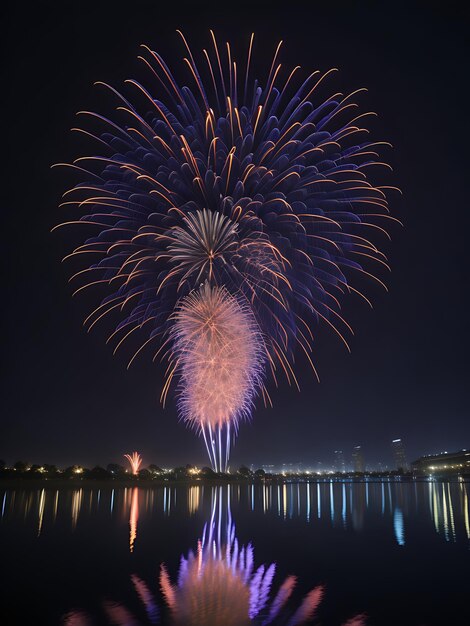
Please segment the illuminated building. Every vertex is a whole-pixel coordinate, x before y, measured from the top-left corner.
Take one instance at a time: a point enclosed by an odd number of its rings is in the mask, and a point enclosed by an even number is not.
[[[421,457],[412,463],[412,469],[414,474],[419,475],[432,475],[449,474],[470,475],[470,450],[465,449],[455,452],[445,452],[434,455],[429,455]]]
[[[407,471],[408,465],[406,459],[405,451],[402,439],[398,438],[399,439],[392,440],[391,444],[395,466],[397,470]]]
[[[365,470],[365,464],[364,457],[361,446],[354,446],[352,455],[353,465],[353,469],[355,472],[359,472],[363,473]]]
[[[345,466],[344,454],[342,450],[335,450],[334,453],[334,469],[336,472],[340,472],[344,473],[346,471]]]

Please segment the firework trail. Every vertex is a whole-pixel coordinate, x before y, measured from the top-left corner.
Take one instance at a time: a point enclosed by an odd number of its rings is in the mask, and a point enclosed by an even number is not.
[[[141,455],[136,452],[133,452],[132,455],[126,454],[124,456],[129,462],[131,467],[132,475],[137,476],[142,463],[142,459]]]
[[[262,83],[252,78],[253,35],[243,64],[236,62],[229,43],[221,49],[211,31],[212,45],[197,62],[183,35],[184,61],[191,85],[182,87],[160,55],[144,45],[141,58],[149,75],[148,87],[133,79],[125,82],[129,93],[122,94],[106,83],[99,83],[117,103],[116,113],[110,117],[88,111],[79,112],[88,125],[77,131],[94,140],[98,151],[66,165],[78,175],[78,183],[65,194],[64,208],[75,213],[60,226],[72,225],[90,233],[66,258],[80,264],[71,279],[77,285],[74,293],[89,290],[99,295],[99,304],[84,321],[88,330],[108,319],[115,329],[108,338],[118,350],[126,341],[135,342],[129,365],[145,347],[170,359],[162,397],[164,402],[173,379],[177,379],[181,415],[204,435],[214,469],[225,469],[228,453],[214,453],[212,446],[231,438],[240,418],[247,415],[257,392],[270,404],[261,371],[266,369],[277,383],[279,371],[298,387],[292,363],[296,346],[306,354],[316,375],[310,355],[317,321],[331,327],[346,344],[350,326],[341,314],[341,298],[351,292],[370,302],[362,292],[363,279],[385,286],[374,268],[389,268],[380,246],[391,220],[386,195],[394,187],[374,185],[373,172],[385,166],[378,153],[387,142],[369,140],[365,123],[372,112],[359,112],[355,100],[363,90],[320,96],[334,70],[301,77],[300,66],[286,71],[279,62],[280,43]],[[209,383],[201,383],[211,346],[188,337],[183,319],[197,301],[214,298],[217,293],[236,327],[246,327],[249,336],[239,349],[241,359],[254,358],[247,367],[230,365],[242,388],[238,394],[220,384],[222,414],[201,416],[201,392]],[[195,373],[199,361],[202,368],[188,388],[189,372]],[[193,347],[204,352],[201,361],[187,351]],[[227,345],[221,337],[211,345]],[[214,408],[213,399],[207,399],[211,412]]]

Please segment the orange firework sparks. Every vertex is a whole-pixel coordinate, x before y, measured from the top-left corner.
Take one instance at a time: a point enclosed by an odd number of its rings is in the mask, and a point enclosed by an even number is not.
[[[239,419],[248,416],[254,398],[259,390],[262,378],[263,348],[263,339],[248,308],[241,304],[222,287],[212,287],[207,281],[199,290],[191,293],[183,301],[176,313],[172,336],[174,343],[174,353],[170,357],[180,374],[179,406],[185,421],[197,428],[202,434],[215,471],[226,471],[230,446],[230,430],[232,425],[236,430]]]
[[[139,455],[136,451],[131,454],[133,455],[125,454],[124,456],[129,462],[131,467],[132,473],[135,477],[138,473],[142,463],[142,458],[140,454]]]

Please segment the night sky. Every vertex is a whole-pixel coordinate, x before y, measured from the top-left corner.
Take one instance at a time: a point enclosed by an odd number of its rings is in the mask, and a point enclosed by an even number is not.
[[[159,403],[163,371],[147,355],[126,371],[126,352],[113,358],[111,348],[105,345],[106,326],[86,334],[81,322],[94,303],[93,297],[71,298],[68,269],[60,262],[72,244],[65,232],[49,232],[65,215],[57,207],[62,193],[73,181],[65,171],[50,170],[51,164],[83,155],[94,148],[68,131],[77,124],[75,111],[85,109],[109,113],[109,103],[91,83],[102,79],[119,88],[125,78],[147,76],[137,58],[140,43],[147,43],[175,67],[185,54],[174,29],[181,28],[197,51],[209,44],[209,27],[242,51],[255,31],[257,60],[269,64],[278,40],[285,40],[281,63],[323,70],[337,66],[341,71],[330,82],[331,92],[368,87],[361,110],[376,110],[380,116],[373,124],[375,138],[389,140],[395,147],[387,156],[395,171],[387,180],[405,193],[389,197],[394,215],[404,222],[404,228],[392,228],[392,243],[385,247],[392,265],[388,295],[370,284],[367,292],[375,304],[372,311],[357,297],[344,302],[344,314],[355,330],[350,355],[331,330],[320,328],[313,353],[322,381],[318,385],[301,357],[297,364],[302,393],[283,384],[277,391],[271,386],[275,409],[264,409],[259,401],[251,424],[242,425],[231,465],[294,462],[330,464],[335,449],[343,449],[348,458],[354,445],[363,445],[367,464],[391,463],[390,440],[402,436],[410,460],[420,455],[470,446],[468,364],[468,238],[470,230],[468,141],[463,134],[468,121],[468,17],[453,4],[349,2],[344,9],[339,2],[231,3],[194,3],[193,10],[172,2],[162,15],[159,2],[135,1],[121,5],[114,2],[37,3],[33,8],[12,7],[2,29],[4,71],[2,100],[7,109],[2,118],[3,150],[8,169],[3,168],[3,326],[2,416],[0,423],[0,457],[10,463],[19,459],[39,463],[100,465],[123,461],[122,454],[137,449],[145,460],[167,467],[183,463],[207,463],[203,444],[177,420],[174,401],[163,411]]]

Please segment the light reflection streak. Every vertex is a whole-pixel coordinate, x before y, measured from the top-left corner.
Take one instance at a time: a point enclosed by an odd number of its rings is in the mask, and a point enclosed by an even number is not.
[[[433,516],[434,507],[433,504],[433,495],[432,482],[428,482],[428,495],[429,511],[431,516]]]
[[[37,536],[39,537],[41,533],[43,522],[44,511],[45,505],[45,491],[43,488],[40,494],[38,510],[38,529]]]
[[[434,483],[430,483],[432,492],[433,510],[433,519],[436,532],[439,532],[439,510],[438,506],[437,493],[436,484]]]
[[[456,539],[455,530],[454,518],[452,501],[450,491],[450,485],[451,484],[447,483],[447,489],[448,505],[449,509],[450,525],[453,542]]]
[[[137,535],[137,527],[139,512],[139,489],[136,487],[134,487],[132,493],[131,506],[130,510],[129,525],[130,529],[129,540],[129,547],[131,554],[134,550],[134,546]]]
[[[188,509],[191,516],[198,511],[200,504],[200,486],[190,486],[188,493]]]
[[[449,539],[449,532],[448,515],[446,498],[445,496],[444,483],[442,483],[442,488],[443,516],[444,532],[446,540],[448,541]]]
[[[330,487],[329,491],[330,503],[330,518],[332,523],[334,523],[335,512],[334,509],[334,502],[333,485],[333,481],[330,480]]]
[[[464,492],[464,507],[463,505],[464,513],[465,526],[466,530],[467,538],[470,539],[470,531],[469,510],[469,506],[467,492],[465,485],[463,488]]]
[[[54,503],[53,516],[53,521],[55,524],[57,517],[58,508],[59,496],[59,490],[57,489],[55,493]]]
[[[405,545],[404,523],[403,516],[401,509],[397,507],[394,512],[394,516],[393,520],[395,537],[398,545],[402,546]]]
[[[310,521],[310,483],[307,483],[306,485],[306,489],[307,507],[307,511],[306,518],[307,516],[307,521]]]
[[[80,512],[81,507],[82,503],[82,499],[83,489],[74,490],[72,496],[71,517],[72,515],[72,530],[75,530]]]

